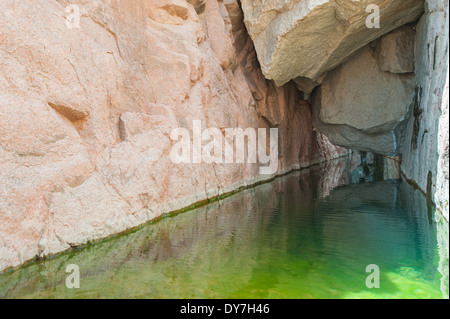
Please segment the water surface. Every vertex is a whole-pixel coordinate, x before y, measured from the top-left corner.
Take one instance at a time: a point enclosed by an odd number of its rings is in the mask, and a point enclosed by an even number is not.
[[[52,259],[31,264],[16,271],[0,275],[0,297],[7,298],[444,298],[448,298],[448,224],[428,208],[422,194],[399,180],[392,180],[352,184],[351,174],[345,171],[347,163],[333,166],[318,167],[308,171],[302,171],[189,212],[148,225],[136,232],[64,254]],[[66,267],[69,263],[78,265],[81,273],[81,288],[72,290],[65,287]],[[378,264],[381,274],[379,290],[366,288],[366,267],[370,264]]]

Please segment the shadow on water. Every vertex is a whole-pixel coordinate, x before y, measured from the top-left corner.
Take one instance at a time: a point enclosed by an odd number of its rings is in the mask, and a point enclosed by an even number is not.
[[[18,270],[0,276],[0,297],[7,298],[437,298],[448,297],[448,225],[436,213],[431,221],[428,217],[426,198],[401,180],[379,180],[368,183],[370,170],[360,168],[361,162],[348,160],[333,162],[307,170],[295,173],[184,214],[149,225],[134,233],[61,255],[52,259],[34,263]],[[81,273],[81,288],[72,290],[65,287],[66,267],[69,263],[78,265]],[[378,265],[381,272],[380,289],[367,289],[366,284],[366,267],[369,263]],[[364,183],[359,175],[358,171],[364,173]]]

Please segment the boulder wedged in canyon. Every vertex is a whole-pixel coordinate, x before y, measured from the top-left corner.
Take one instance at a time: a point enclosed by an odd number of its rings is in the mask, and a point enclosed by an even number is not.
[[[381,71],[376,56],[376,49],[366,46],[355,54],[346,62],[327,74],[316,94],[313,101],[314,119],[314,124],[317,129],[328,137],[332,143],[338,145],[362,151],[368,151],[380,154],[392,156],[400,155],[409,114],[414,100],[414,74],[397,74]]]
[[[402,26],[407,23],[416,21],[424,11],[424,0],[385,0],[358,1],[336,0],[311,0],[267,1],[241,0],[242,6],[245,16],[245,21],[250,35],[254,41],[263,73],[269,79],[274,80],[277,85],[282,85],[293,79],[300,78],[306,78],[320,85],[320,79],[327,72],[338,66],[359,49],[383,35]],[[367,28],[366,21],[371,11],[366,11],[369,5],[378,5],[381,17],[379,28]],[[311,82],[302,87],[302,81],[297,81],[300,88],[306,92],[310,90]]]
[[[289,0],[281,1],[241,0],[249,35],[254,41],[263,74],[279,86],[291,80],[308,100],[313,92],[314,108],[316,128],[327,135],[333,143],[354,149],[365,150],[391,155],[402,155],[401,169],[404,176],[420,188],[437,206],[448,221],[449,148],[448,135],[448,15],[448,1],[428,0],[390,1]],[[359,66],[361,71],[368,69],[367,75],[360,71],[353,80],[349,79],[341,83],[340,78],[350,74],[348,67],[356,62],[359,49],[368,52],[367,46],[373,49],[373,57],[367,59],[368,64]],[[374,18],[378,7],[380,19],[378,27]],[[369,75],[377,74],[374,80]],[[376,60],[379,69],[374,68]],[[387,113],[391,107],[393,114]],[[411,91],[414,96],[411,102]],[[345,93],[340,94],[341,88]]]
[[[186,1],[182,0],[118,1],[40,1],[38,6],[34,1],[3,0],[0,22],[0,270],[20,265],[33,258],[56,253],[125,231],[162,215],[266,179],[295,168],[303,167],[346,154],[347,150],[332,145],[324,135],[313,130],[311,107],[302,100],[294,84],[278,87],[272,82],[266,80],[260,69],[254,48],[245,28],[240,8],[236,1]],[[277,173],[270,175],[260,175],[258,164],[174,164],[170,157],[171,148],[177,142],[170,138],[173,128],[187,128],[191,133],[194,120],[200,120],[203,128],[279,128],[279,163]],[[69,5],[78,5],[81,16],[78,27],[68,27],[69,18],[66,10]]]

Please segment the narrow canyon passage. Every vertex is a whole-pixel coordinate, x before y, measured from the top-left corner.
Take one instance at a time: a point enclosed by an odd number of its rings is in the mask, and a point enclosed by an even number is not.
[[[133,233],[59,256],[51,260],[37,262],[17,271],[0,276],[0,297],[9,298],[271,298],[448,298],[448,270],[445,253],[448,248],[448,237],[438,239],[437,233],[443,234],[443,223],[441,215],[428,211],[425,196],[401,180],[376,180],[372,182],[362,182],[360,169],[348,160],[339,160],[290,175],[183,214],[147,226]],[[81,269],[80,289],[70,290],[66,288],[66,267],[70,264],[77,264]],[[366,266],[377,263],[381,270],[380,288],[371,290],[366,288]]]
[[[449,127],[448,123],[449,51],[448,0],[293,0],[273,1],[251,0],[39,0],[0,0],[0,298],[448,298]],[[81,288],[68,289],[66,279],[69,264],[81,270]],[[367,271],[372,265],[381,270],[381,288],[371,289]]]

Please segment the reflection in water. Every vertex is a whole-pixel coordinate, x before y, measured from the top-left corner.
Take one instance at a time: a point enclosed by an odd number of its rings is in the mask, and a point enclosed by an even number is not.
[[[430,220],[424,196],[399,180],[392,180],[360,184],[351,184],[354,165],[346,161],[337,161],[306,171],[299,172],[206,206],[144,227],[139,231],[37,263],[0,276],[0,296],[11,298],[261,298],[435,298],[448,297],[448,224],[440,219],[438,213]],[[81,273],[81,289],[70,290],[65,287],[65,267],[70,264],[79,265]],[[365,284],[367,274],[365,270],[368,264],[377,264],[381,271],[381,289],[368,289]],[[437,226],[442,228],[438,244]]]

